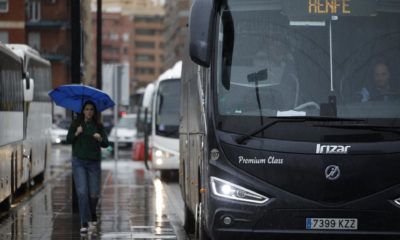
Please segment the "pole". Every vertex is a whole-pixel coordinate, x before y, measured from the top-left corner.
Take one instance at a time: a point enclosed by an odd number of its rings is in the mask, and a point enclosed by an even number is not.
[[[144,163],[147,170],[151,170],[150,169],[148,165],[148,154],[149,148],[148,144],[149,131],[149,124],[146,122],[148,121],[147,117],[148,113],[148,107],[145,108],[144,119],[144,153]]]
[[[80,11],[80,0],[72,0],[70,1],[71,5],[71,83],[81,83],[81,34]]]
[[[117,70],[118,66],[116,65],[114,65],[113,70],[114,79],[113,84],[113,97],[115,102],[114,109],[114,127],[115,131],[114,150],[114,166],[115,170],[117,168],[118,148],[118,130],[119,132],[118,125],[118,107],[119,103],[118,90],[118,72]]]
[[[70,0],[71,8],[71,13],[70,11],[71,17],[71,83],[81,83],[81,34],[80,11],[80,0]],[[75,213],[79,212],[78,205],[77,195],[75,189],[75,185],[72,177],[72,211]],[[72,119],[74,114],[71,114]]]
[[[96,72],[97,77],[96,86],[98,89],[102,89],[102,0],[97,0],[97,39],[96,64],[97,64],[96,69],[97,74]]]

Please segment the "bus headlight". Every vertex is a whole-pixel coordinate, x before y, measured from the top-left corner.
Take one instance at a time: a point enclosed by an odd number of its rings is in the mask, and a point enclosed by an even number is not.
[[[211,186],[213,194],[225,198],[241,201],[256,203],[262,204],[269,200],[269,198],[250,190],[229,182],[215,177],[211,177]]]
[[[165,159],[168,159],[170,157],[174,156],[174,155],[168,152],[160,150],[161,149],[155,149],[154,153],[155,157],[155,163],[158,165],[162,165]]]
[[[162,151],[160,150],[156,150],[155,152],[155,156],[158,157],[162,157],[163,155]]]
[[[158,149],[155,151],[155,163],[158,165],[162,165],[163,161],[163,151],[162,151]]]
[[[400,207],[400,198],[396,198],[398,199],[393,200],[395,204],[397,204],[398,207]]]

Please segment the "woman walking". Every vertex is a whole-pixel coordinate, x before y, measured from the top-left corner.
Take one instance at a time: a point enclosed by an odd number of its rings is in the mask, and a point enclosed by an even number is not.
[[[100,193],[101,155],[101,151],[100,147],[106,147],[109,145],[105,129],[98,118],[96,108],[93,102],[87,101],[83,106],[82,113],[78,115],[77,119],[72,123],[68,131],[67,142],[72,144],[72,153],[73,157],[72,162],[72,172],[78,199],[78,203],[81,223],[81,232],[88,232],[90,222],[92,226],[97,226],[96,208]]]

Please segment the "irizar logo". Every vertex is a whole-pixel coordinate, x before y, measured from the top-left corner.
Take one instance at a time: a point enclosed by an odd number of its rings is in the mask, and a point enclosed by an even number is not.
[[[316,154],[346,154],[348,153],[348,149],[352,146],[346,145],[325,145],[317,144],[316,149]]]

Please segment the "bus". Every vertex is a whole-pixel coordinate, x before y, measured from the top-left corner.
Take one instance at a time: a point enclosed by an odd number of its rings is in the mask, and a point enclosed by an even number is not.
[[[52,89],[51,74],[51,65],[49,61],[41,57],[37,51],[27,45],[19,44],[6,44],[12,51],[22,59],[23,66],[21,70],[27,78],[33,79],[35,86],[33,89],[33,99],[29,104],[25,106],[24,113],[24,126],[25,136],[23,144],[23,155],[29,167],[24,174],[28,182],[28,186],[33,186],[37,182],[41,182],[44,180],[46,169],[49,165],[51,150],[51,137],[52,115],[52,105],[51,100],[48,94]]]
[[[146,85],[146,86],[139,100],[137,109],[136,128],[136,133],[134,137],[134,145],[132,155],[132,161],[144,161],[144,164],[147,170],[150,170],[149,162],[152,158],[151,153],[151,147],[150,145],[151,139],[149,139],[151,134],[151,121],[152,103],[154,91],[154,83],[150,83]]]
[[[17,189],[21,187],[27,180],[23,176],[24,171],[28,166],[23,161],[23,141],[26,133],[24,129],[25,124],[24,117],[25,106],[33,99],[33,81],[25,77],[22,71],[22,60],[3,44],[0,44],[0,127],[1,131],[0,138],[0,204],[1,208],[10,208]]]
[[[152,155],[152,169],[160,171],[160,179],[167,180],[176,173],[178,172],[179,166],[179,123],[180,79],[181,75],[182,61],[177,61],[174,66],[161,74],[155,83],[152,104],[151,137]]]
[[[252,239],[273,237],[277,235],[316,237],[320,239],[329,236],[355,236],[380,238],[400,236],[400,175],[397,171],[400,167],[400,2],[386,0],[197,0],[192,4],[182,69],[180,123],[180,187],[185,206],[185,229],[196,233],[197,239]]]

